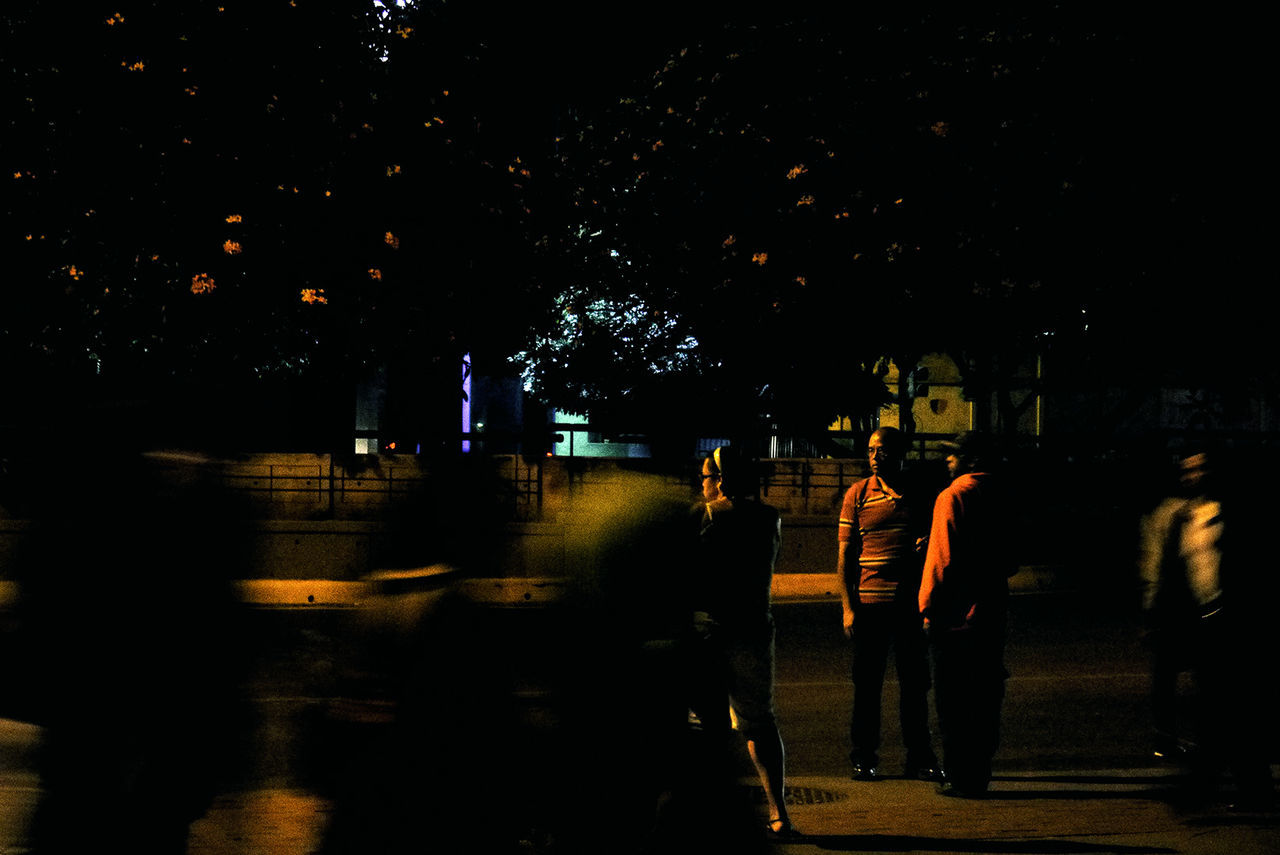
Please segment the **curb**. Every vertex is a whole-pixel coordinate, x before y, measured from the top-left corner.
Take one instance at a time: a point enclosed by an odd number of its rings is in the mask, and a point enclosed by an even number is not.
[[[268,608],[357,608],[378,596],[438,589],[444,585],[455,584],[469,597],[482,604],[494,606],[543,606],[560,600],[569,588],[570,579],[549,577],[503,577],[458,579],[451,569],[437,565],[429,567],[383,570],[356,581],[325,579],[238,579],[231,582],[234,594],[243,604]],[[836,573],[775,573],[772,588],[774,602],[818,602],[839,600]],[[1072,589],[1072,585],[1065,568],[1053,565],[1023,565],[1009,581],[1012,593],[1035,593]],[[19,602],[20,586],[16,581],[0,580],[0,610],[14,607]]]

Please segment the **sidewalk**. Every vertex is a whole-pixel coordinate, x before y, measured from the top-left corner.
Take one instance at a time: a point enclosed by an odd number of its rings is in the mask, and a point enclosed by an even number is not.
[[[1280,814],[1229,815],[1222,810],[1178,816],[1157,796],[1168,783],[1164,769],[1061,773],[1021,773],[996,779],[990,798],[982,801],[953,800],[936,795],[930,783],[892,779],[869,783],[812,777],[790,780],[792,820],[804,836],[774,846],[775,852],[797,855],[837,852],[876,853],[1089,853],[1218,855],[1272,855],[1280,851]],[[306,855],[316,849],[326,825],[328,803],[307,791],[280,789],[223,794],[192,827],[187,855]],[[0,854],[15,855],[25,852],[24,816],[34,805],[36,791],[30,784],[0,777]]]
[[[890,778],[870,783],[820,777],[795,777],[788,782],[793,820],[802,837],[772,847],[779,853],[806,855],[835,852],[878,853],[1120,853],[1124,855],[1183,853],[1190,855],[1272,855],[1280,851],[1280,814],[1229,814],[1224,809],[1179,815],[1162,800],[1175,783],[1168,769],[1028,773],[996,776],[989,798],[977,802],[937,796],[931,783]],[[267,790],[221,796],[192,830],[188,855],[302,855],[311,851],[324,829],[326,803],[303,791]]]
[[[1024,773],[996,780],[990,798],[982,801],[953,800],[936,795],[930,783],[892,779],[866,784],[827,778],[801,778],[790,781],[793,820],[804,836],[796,841],[776,844],[775,851],[797,855],[832,852],[885,853],[1162,853],[1268,855],[1280,852],[1280,818],[1276,814],[1231,816],[1221,812],[1178,816],[1157,797],[1171,782],[1165,770],[1124,770],[1061,774]],[[241,855],[270,852],[276,855],[307,854],[323,829],[325,803],[307,794],[287,791],[259,791],[220,798],[208,815],[193,826],[188,855]]]
[[[1280,852],[1280,814],[1229,814],[1223,809],[1178,815],[1165,801],[1176,781],[1168,769],[998,773],[987,799],[976,801],[937,796],[931,783],[895,779],[866,783],[827,778],[791,779],[792,820],[804,838],[776,846],[777,851],[796,855],[826,852],[890,853],[1172,853],[1254,855]]]
[[[1170,768],[997,773],[988,798],[976,801],[946,798],[935,793],[933,783],[893,778],[868,783],[823,776],[794,776],[788,780],[788,799],[794,824],[803,836],[775,844],[773,850],[790,855],[816,855],[833,852],[880,853],[1023,853],[1027,855],[1087,853],[1218,855],[1273,855],[1280,852],[1280,812],[1234,814],[1219,806],[1196,812],[1178,812],[1168,804],[1178,782]],[[262,789],[222,793],[191,827],[187,855],[306,855],[315,851],[324,834],[330,805],[306,789]],[[20,855],[28,851],[27,827],[40,794],[40,781],[30,766],[31,750],[39,738],[39,728],[0,719],[0,855]],[[758,783],[744,778],[740,785],[759,796]],[[542,851],[530,844],[525,851],[533,855]]]

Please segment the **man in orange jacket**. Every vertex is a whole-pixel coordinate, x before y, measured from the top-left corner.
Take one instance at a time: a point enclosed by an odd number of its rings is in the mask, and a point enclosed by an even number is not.
[[[999,741],[1000,712],[1007,675],[1003,662],[1008,594],[1008,578],[1017,569],[1009,554],[1009,507],[998,478],[990,471],[995,456],[984,435],[966,431],[947,444],[947,468],[953,480],[936,498],[918,601],[933,652],[935,700],[942,740],[945,781],[939,788],[940,794],[971,798],[983,796],[989,786],[992,759]]]

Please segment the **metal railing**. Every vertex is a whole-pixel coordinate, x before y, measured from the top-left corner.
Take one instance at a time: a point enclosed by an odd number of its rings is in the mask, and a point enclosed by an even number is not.
[[[412,501],[431,490],[450,489],[444,480],[456,474],[451,465],[439,471],[420,458],[387,456],[344,459],[338,455],[274,454],[243,460],[211,462],[214,476],[223,487],[248,501],[252,509],[279,516],[327,516],[333,518],[374,517],[399,503]],[[462,470],[492,478],[502,491],[513,520],[535,520],[542,516],[546,499],[563,490],[571,494],[587,486],[612,479],[629,470],[651,471],[676,485],[686,482],[684,476],[657,468],[647,459],[565,457],[529,458],[516,454],[473,454],[474,467]],[[847,457],[806,457],[768,458],[761,461],[761,495],[790,513],[828,513],[853,483],[868,473],[864,456]],[[913,437],[912,459],[937,459],[942,453],[936,445],[944,436],[920,435]],[[687,481],[695,487],[692,468]]]
[[[303,463],[281,461],[289,455],[269,455],[272,459],[261,461],[214,462],[208,465],[216,482],[231,493],[248,501],[251,508],[287,516],[325,515],[335,517],[374,516],[399,503],[411,501],[441,487],[440,474],[412,457],[402,462],[383,458],[350,466],[326,454]],[[506,492],[513,518],[520,519],[535,517],[542,500],[543,482],[541,461],[526,462],[517,455],[495,455],[485,458],[486,470]]]

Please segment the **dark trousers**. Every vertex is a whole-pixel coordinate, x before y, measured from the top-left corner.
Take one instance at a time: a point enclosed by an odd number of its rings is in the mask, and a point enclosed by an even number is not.
[[[1222,766],[1231,772],[1236,788],[1245,799],[1263,799],[1269,803],[1273,792],[1266,741],[1266,722],[1275,712],[1266,708],[1260,673],[1249,655],[1263,648],[1248,636],[1249,623],[1225,608],[1195,622],[1192,638],[1191,666],[1197,694],[1196,729],[1199,746],[1195,771],[1202,786],[1211,786],[1210,780]]]
[[[1000,716],[1007,674],[1003,664],[1004,626],[999,625],[958,629],[933,628],[930,633],[934,664],[935,684],[935,699],[942,739],[944,771],[952,785],[958,789],[979,792],[986,790],[990,781],[992,759],[999,744]]]
[[[937,764],[928,723],[927,697],[930,686],[927,643],[915,603],[913,598],[909,601],[880,604],[864,604],[858,607],[854,623],[852,673],[854,697],[851,725],[851,760],[854,764],[873,766],[878,764],[881,735],[882,692],[889,654],[893,650],[900,691],[900,720],[908,767],[925,767]]]
[[[1195,629],[1183,626],[1173,627],[1154,627],[1146,636],[1151,656],[1151,709],[1156,751],[1174,753],[1180,741],[1181,731],[1179,724],[1178,684],[1181,673],[1190,669],[1188,646],[1190,634]]]

